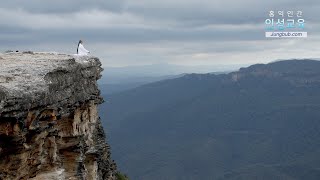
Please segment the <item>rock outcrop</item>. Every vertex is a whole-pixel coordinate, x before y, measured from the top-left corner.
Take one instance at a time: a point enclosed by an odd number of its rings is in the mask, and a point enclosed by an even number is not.
[[[315,60],[307,59],[303,59],[301,60],[293,60],[277,61],[272,63],[266,64],[258,64],[250,66],[246,68],[242,68],[238,71],[230,73],[231,79],[234,81],[238,81],[242,79],[249,78],[263,78],[278,79],[284,80],[295,86],[301,86],[318,85],[320,82],[320,75],[319,70],[320,66],[319,61]]]
[[[77,57],[61,54],[24,52],[26,53],[10,53],[0,54],[0,179],[32,179],[36,180],[53,179],[99,179],[115,180],[116,166],[110,157],[109,147],[105,142],[105,135],[100,122],[97,107],[103,101],[96,83],[102,70],[99,58],[89,56]]]

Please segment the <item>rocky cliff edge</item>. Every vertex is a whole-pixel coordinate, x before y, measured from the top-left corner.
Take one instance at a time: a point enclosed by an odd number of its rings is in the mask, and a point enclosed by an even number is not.
[[[40,53],[27,52],[23,53],[10,53],[0,54],[0,179],[71,179],[116,179],[116,166],[110,157],[109,147],[105,142],[105,135],[100,122],[97,107],[103,100],[97,85],[97,81],[101,76],[101,63],[98,58],[90,56],[83,56],[79,57],[54,53]]]

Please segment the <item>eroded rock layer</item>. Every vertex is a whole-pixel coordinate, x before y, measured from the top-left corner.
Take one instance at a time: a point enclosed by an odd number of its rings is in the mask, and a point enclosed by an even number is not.
[[[32,179],[36,180],[51,179],[106,179],[115,180],[116,166],[110,157],[109,147],[105,142],[105,136],[99,119],[97,107],[103,100],[97,85],[102,69],[98,58],[88,56],[80,57],[50,53],[16,53],[0,54],[0,175],[0,179]]]

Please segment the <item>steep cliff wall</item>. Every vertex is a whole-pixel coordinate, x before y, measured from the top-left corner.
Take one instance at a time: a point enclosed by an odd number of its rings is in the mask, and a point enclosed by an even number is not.
[[[115,179],[116,167],[110,156],[109,146],[105,142],[105,137],[98,114],[97,107],[103,100],[96,84],[102,70],[100,60],[95,57],[73,57],[68,55],[48,53],[16,53],[0,54],[0,179],[32,179],[36,180],[53,179],[106,179],[111,180]]]

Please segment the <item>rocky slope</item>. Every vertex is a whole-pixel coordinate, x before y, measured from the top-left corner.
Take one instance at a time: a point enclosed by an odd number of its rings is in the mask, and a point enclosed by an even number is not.
[[[23,53],[12,53],[0,54],[0,171],[0,179],[70,179],[106,179],[111,180],[116,179],[116,166],[110,157],[109,147],[105,142],[105,137],[98,114],[97,106],[103,101],[97,86],[97,81],[102,70],[100,60],[95,57],[75,57],[67,55],[50,53],[38,53],[27,52]]]

